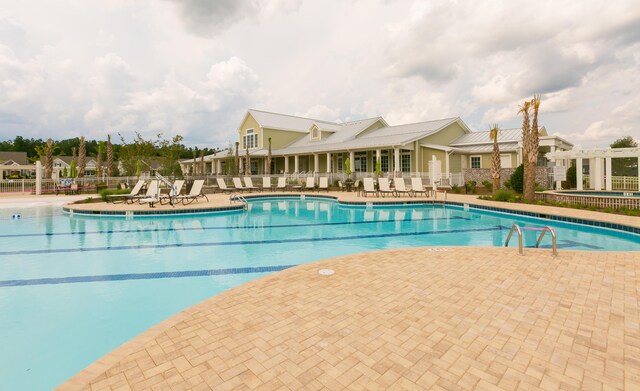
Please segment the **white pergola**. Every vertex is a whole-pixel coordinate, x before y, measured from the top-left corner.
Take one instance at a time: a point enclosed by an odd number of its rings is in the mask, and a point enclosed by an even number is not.
[[[638,173],[639,192],[640,190],[640,148],[603,148],[586,150],[576,149],[565,151],[557,151],[546,153],[546,158],[555,163],[556,166],[563,166],[568,167],[568,161],[576,159],[577,190],[583,190],[583,180],[582,167],[583,159],[587,159],[589,163],[589,172],[593,189],[597,191],[603,190],[602,186],[604,178],[605,190],[612,191],[612,184],[611,161],[615,158],[637,158],[639,170]],[[560,189],[560,181],[556,181],[556,188]]]

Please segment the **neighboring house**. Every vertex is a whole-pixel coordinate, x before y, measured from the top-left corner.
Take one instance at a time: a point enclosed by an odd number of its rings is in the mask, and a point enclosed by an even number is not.
[[[406,175],[428,173],[430,178],[437,179],[454,175],[461,179],[463,169],[479,166],[486,168],[492,151],[488,132],[472,132],[459,117],[403,125],[391,126],[381,117],[339,123],[274,113],[251,109],[246,113],[237,130],[239,137],[241,173],[245,171],[243,167],[245,151],[248,146],[252,174],[263,174],[266,170],[266,157],[268,153],[268,138],[272,141],[272,162],[271,173],[340,173],[345,171],[345,162],[349,158],[352,170],[358,176],[366,176],[376,171],[376,160],[380,160],[382,175]],[[503,149],[502,153],[505,164],[516,165],[521,161],[521,134],[512,129],[500,132],[498,139]],[[235,150],[207,156],[204,161],[209,162],[208,171],[215,174],[228,172],[226,166],[235,154]],[[541,149],[565,150],[573,146],[569,143],[557,137],[548,135],[542,127]],[[182,160],[183,169],[193,160]]]
[[[26,152],[8,152],[0,151],[0,166],[5,166],[0,169],[0,179],[8,178],[13,175],[18,175],[24,177],[30,175],[32,170],[27,170],[23,168],[19,168],[19,166],[24,166],[29,164]],[[15,166],[17,168],[13,169],[6,166]]]
[[[54,175],[61,176],[66,167],[68,176],[70,173],[71,161],[73,160],[73,156],[53,156],[53,169]],[[97,162],[95,158],[91,157],[87,157],[85,167],[85,176],[89,177],[96,175],[97,167]],[[76,167],[78,167],[77,163],[77,156],[76,159]]]

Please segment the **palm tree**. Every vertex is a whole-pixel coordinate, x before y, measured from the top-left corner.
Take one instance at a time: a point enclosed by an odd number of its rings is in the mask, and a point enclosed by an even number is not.
[[[51,179],[53,170],[53,161],[54,145],[53,141],[50,137],[46,142],[45,161],[45,178],[47,179]]]
[[[108,177],[112,177],[114,173],[114,163],[113,148],[111,142],[110,135],[108,135],[107,138],[107,144],[106,148],[107,158],[107,173]]]
[[[192,153],[193,160],[192,163],[192,175],[195,176],[197,172],[196,171],[197,167],[196,166],[197,157],[196,159],[196,152],[195,149]]]
[[[205,167],[204,154],[204,150],[201,150],[200,153],[200,171],[202,175],[205,175]]]
[[[269,174],[271,173],[272,155],[272,141],[270,136],[268,139],[268,146],[267,165],[267,174]]]
[[[537,161],[539,145],[538,115],[540,103],[540,97],[536,95],[532,99],[530,104],[533,109],[533,113],[532,124],[529,133],[527,152],[527,156],[529,171],[528,177],[525,169],[524,186],[524,199],[528,201],[533,201],[535,198],[535,184]]]
[[[99,178],[103,177],[102,176],[102,156],[103,142],[99,140],[97,150],[97,159],[96,157],[97,162],[96,175]]]
[[[85,141],[84,136],[81,136],[80,139],[79,149],[78,156],[78,177],[80,178],[84,177],[86,164],[86,152]]]
[[[246,145],[245,162],[245,174],[246,176],[250,176],[251,174],[250,165],[250,161],[248,145]]]
[[[239,142],[235,142],[236,149],[235,150],[235,166],[234,175],[238,175],[240,174],[239,169],[240,165],[239,152]]]
[[[529,153],[530,133],[530,115],[531,101],[525,101],[520,107],[518,113],[521,113],[523,117],[522,130],[523,157],[524,171],[524,183],[527,183],[527,176],[530,175],[531,171],[529,167],[529,161],[528,157]]]
[[[498,145],[498,141],[499,128],[497,124],[494,124],[489,133],[490,138],[493,142],[491,173],[493,182],[492,192],[495,196],[500,187],[500,173],[501,167],[499,146]]]

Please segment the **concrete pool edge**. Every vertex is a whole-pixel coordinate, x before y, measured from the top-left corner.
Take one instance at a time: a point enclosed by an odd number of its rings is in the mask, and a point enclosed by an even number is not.
[[[220,312],[241,310],[246,300],[254,300],[258,308],[270,309],[260,302],[261,297],[286,288],[290,283],[301,284],[298,288],[305,289],[304,281],[310,279],[326,294],[326,287],[318,284],[317,271],[326,268],[335,269],[338,275],[351,276],[349,270],[357,274],[357,280],[361,283],[360,279],[372,279],[378,282],[387,278],[398,278],[370,272],[380,266],[389,267],[391,261],[409,272],[413,271],[413,264],[409,262],[411,257],[426,262],[439,262],[440,268],[447,262],[456,260],[456,268],[473,273],[474,268],[468,269],[464,266],[476,265],[501,270],[492,271],[500,280],[530,277],[521,273],[502,274],[502,263],[507,267],[527,261],[538,263],[552,273],[560,266],[572,271],[578,265],[591,265],[590,261],[596,262],[598,267],[580,268],[582,273],[620,273],[600,266],[602,262],[611,262],[616,265],[623,261],[630,266],[640,270],[640,252],[611,252],[561,251],[559,258],[552,258],[548,250],[526,249],[524,257],[513,257],[517,252],[512,248],[482,247],[415,247],[410,248],[381,250],[337,257],[300,265],[256,279],[209,298],[188,308],[145,331],[104,356],[61,385],[59,389],[108,389],[109,385],[114,386],[135,381],[123,375],[135,357],[148,349],[147,345],[162,345],[164,340],[156,341],[161,335],[182,332],[191,333],[190,327],[195,327],[210,317],[212,322],[226,317]],[[151,378],[164,372],[171,365],[164,361],[163,353],[159,353],[158,361],[146,362],[145,378]],[[558,284],[564,286],[566,282],[549,280],[539,275],[533,282],[544,281],[553,288]],[[247,319],[262,315],[251,311],[244,315]],[[626,373],[622,384],[634,385],[634,379],[626,379]],[[627,280],[626,273],[623,281],[633,285],[637,282]],[[631,368],[639,374],[640,370],[634,363]],[[565,303],[560,299],[556,304],[564,308]],[[629,322],[635,325],[638,319],[630,318]],[[486,257],[486,264],[478,259]],[[157,381],[168,380],[161,376]],[[294,326],[290,333],[297,333]],[[407,278],[414,273],[406,273]],[[122,364],[127,357],[129,362]],[[566,276],[566,270],[560,276]],[[638,315],[632,311],[632,317]],[[418,272],[425,272],[422,267]],[[198,363],[191,363],[194,368]],[[498,300],[496,306],[503,302]]]

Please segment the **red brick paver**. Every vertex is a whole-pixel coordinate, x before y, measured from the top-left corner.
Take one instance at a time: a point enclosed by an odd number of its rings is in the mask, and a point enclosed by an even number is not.
[[[548,250],[525,249],[525,256],[516,256],[516,249],[452,247],[445,250],[425,248],[397,249],[341,257],[304,265],[258,279],[211,298],[158,325],[103,358],[63,385],[61,389],[106,390],[124,389],[195,390],[202,389],[441,389],[590,389],[640,389],[640,314],[639,309],[640,253],[619,253],[563,251],[554,259]],[[336,271],[333,276],[320,276],[318,270],[326,267]]]

